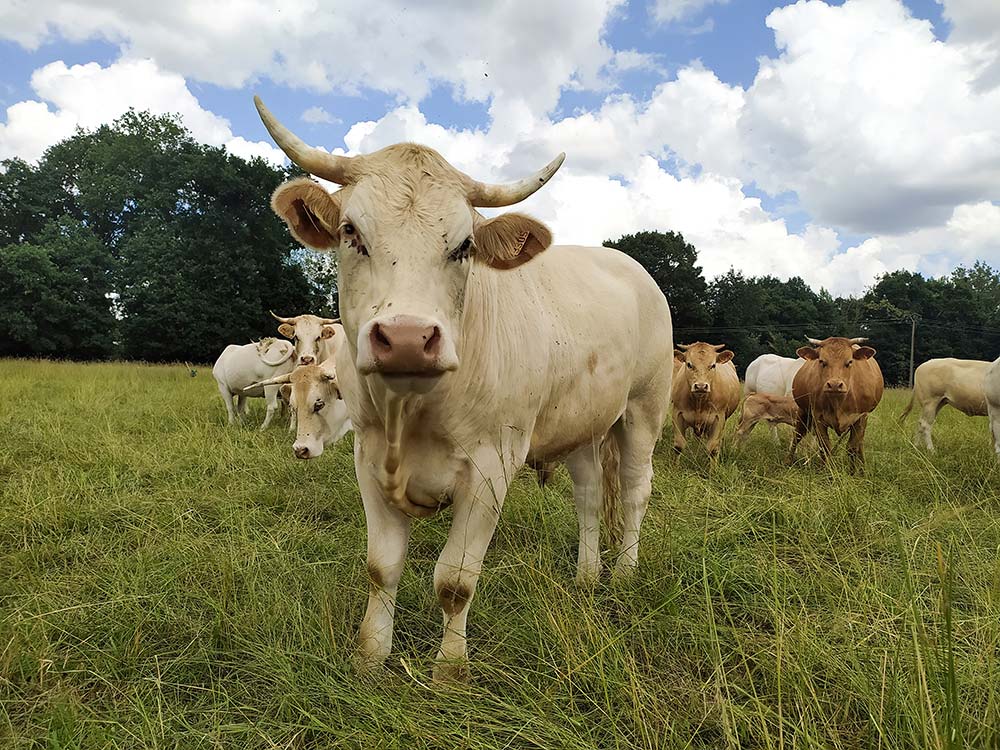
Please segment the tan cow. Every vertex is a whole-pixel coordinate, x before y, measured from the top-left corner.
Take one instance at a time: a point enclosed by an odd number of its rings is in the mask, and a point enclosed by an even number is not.
[[[712,459],[716,458],[720,450],[726,421],[739,405],[741,392],[739,379],[732,361],[734,354],[722,344],[718,345],[697,342],[689,345],[678,344],[674,362],[674,380],[672,392],[674,435],[674,451],[679,454],[687,444],[686,432],[690,427],[696,436],[706,438],[706,448]]]
[[[759,422],[764,421],[773,428],[778,424],[787,424],[793,426],[797,423],[799,410],[793,396],[779,396],[763,393],[752,393],[746,397],[744,402],[739,425],[736,431],[737,442],[742,443]]]
[[[850,430],[848,454],[851,471],[864,468],[863,442],[869,413],[875,409],[883,396],[884,385],[882,373],[874,357],[876,350],[869,346],[861,346],[864,338],[831,337],[823,340],[808,338],[811,345],[797,350],[798,356],[808,361],[797,372],[793,381],[793,395],[799,409],[799,415],[787,463],[794,461],[796,448],[809,428],[813,429],[820,451],[821,460],[825,463],[832,451],[828,431],[831,427],[839,436]]]
[[[368,529],[367,571],[371,585],[355,663],[364,670],[382,663],[391,651],[396,596],[413,521],[452,505],[451,529],[434,571],[434,586],[442,612],[443,635],[437,656],[436,679],[465,675],[467,618],[481,571],[512,478],[523,463],[564,460],[573,481],[580,535],[576,577],[584,584],[596,579],[601,569],[600,518],[622,520],[615,575],[628,574],[636,565],[640,528],[651,492],[652,454],[667,414],[671,380],[672,326],[666,299],[648,273],[630,257],[609,248],[551,246],[551,233],[543,223],[518,212],[485,218],[475,208],[515,205],[545,184],[561,165],[563,155],[532,176],[508,185],[487,185],[459,172],[434,150],[408,142],[350,158],[307,146],[274,119],[258,99],[258,110],[271,135],[292,161],[308,172],[344,187],[333,194],[305,177],[280,185],[271,202],[297,239],[313,249],[337,252],[340,306],[346,341],[336,354],[336,372],[355,433],[355,466]]]
[[[295,342],[296,365],[310,365],[325,361],[335,354],[334,340],[337,332],[338,319],[322,318],[308,313],[292,317],[281,317],[270,311],[271,316],[279,321],[278,332],[283,336]]]
[[[930,359],[917,367],[914,373],[914,388],[909,402],[900,416],[900,422],[906,418],[916,403],[921,411],[915,438],[918,442],[922,437],[927,450],[934,451],[931,433],[938,412],[947,404],[970,416],[988,416],[984,379],[990,362],[949,358]]]

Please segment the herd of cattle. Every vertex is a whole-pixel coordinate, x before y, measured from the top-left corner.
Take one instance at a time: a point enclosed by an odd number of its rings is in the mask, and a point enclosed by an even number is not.
[[[391,650],[397,590],[413,521],[452,507],[451,528],[434,570],[434,587],[442,611],[443,629],[434,678],[463,677],[467,664],[466,618],[511,479],[524,464],[543,470],[561,461],[570,473],[579,524],[577,581],[587,586],[600,577],[602,549],[616,552],[613,577],[627,576],[637,564],[639,537],[651,490],[653,450],[672,411],[675,452],[684,450],[688,430],[702,438],[713,459],[718,456],[726,422],[741,403],[741,386],[728,349],[703,342],[674,346],[670,311],[660,288],[637,262],[613,249],[554,245],[548,227],[525,214],[509,212],[486,218],[476,208],[514,206],[546,184],[563,163],[564,154],[530,177],[506,184],[485,184],[456,169],[434,150],[407,142],[351,158],[305,145],[255,99],[261,118],[276,144],[304,171],[342,187],[333,194],[306,176],[279,185],[270,204],[298,241],[312,249],[337,253],[341,321],[306,315],[279,319],[282,339],[226,348],[213,370],[232,423],[244,412],[247,396],[267,401],[266,428],[281,404],[289,406],[296,457],[313,458],[352,429],[356,475],[366,518],[369,595],[354,662],[361,671],[382,665]],[[749,365],[738,439],[762,421],[794,426],[789,461],[807,431],[815,435],[824,461],[831,452],[828,430],[849,435],[850,466],[861,468],[867,417],[880,401],[884,387],[874,350],[859,339],[833,337],[803,345],[796,360],[766,355]],[[1000,365],[937,359],[918,368],[915,394],[928,447],[930,423],[945,402],[972,414],[997,406],[992,427],[1000,451]]]

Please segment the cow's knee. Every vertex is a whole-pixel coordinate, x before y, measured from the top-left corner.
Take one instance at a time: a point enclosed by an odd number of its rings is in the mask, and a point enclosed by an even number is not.
[[[449,573],[436,578],[435,589],[439,603],[444,613],[449,617],[453,617],[467,608],[473,596],[473,589],[472,582],[465,577],[458,573]]]

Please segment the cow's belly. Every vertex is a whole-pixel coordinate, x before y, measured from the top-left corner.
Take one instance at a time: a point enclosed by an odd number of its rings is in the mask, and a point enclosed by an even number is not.
[[[627,401],[627,388],[624,382],[609,383],[603,390],[590,380],[591,387],[585,383],[583,387],[574,388],[562,398],[548,405],[537,417],[531,438],[527,459],[534,461],[551,461],[563,458],[577,449],[603,437],[624,411]]]

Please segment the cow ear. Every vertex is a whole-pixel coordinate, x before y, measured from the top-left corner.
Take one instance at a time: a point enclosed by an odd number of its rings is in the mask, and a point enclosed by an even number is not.
[[[280,394],[284,401],[290,403],[291,399],[291,392],[292,388],[290,384],[283,384],[279,390]]]
[[[728,362],[734,358],[734,353],[730,350],[724,350],[717,355],[717,363],[722,364]]]
[[[283,336],[290,339],[294,337],[295,329],[291,324],[283,323],[278,326],[278,332]]]
[[[686,356],[684,352],[674,349],[674,358],[675,362],[683,364],[686,360]]]
[[[868,359],[872,357],[876,354],[876,350],[874,348],[867,346],[862,346],[853,350],[853,358],[858,360],[863,359]]]
[[[813,347],[807,346],[803,346],[796,350],[797,357],[807,360],[813,360],[818,359],[818,352]]]
[[[321,338],[328,339],[334,337],[336,332],[333,326],[323,326],[321,330]]]
[[[481,221],[474,229],[474,241],[476,257],[492,267],[505,270],[519,266],[544,251],[551,245],[552,239],[551,232],[545,225],[531,217],[518,213],[507,213],[488,220]]]
[[[286,182],[279,186],[272,196],[271,205],[274,212],[286,222],[292,235],[305,246],[322,251],[333,249],[339,242],[340,206],[338,197],[329,193],[317,183],[308,178],[299,178]]]

